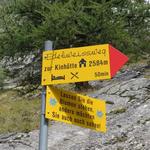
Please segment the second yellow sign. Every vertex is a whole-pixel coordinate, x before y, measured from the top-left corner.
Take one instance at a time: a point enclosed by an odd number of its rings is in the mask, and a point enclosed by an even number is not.
[[[46,118],[55,120],[84,127],[92,129],[103,132],[106,132],[106,105],[104,100],[100,100],[92,98],[75,93],[62,90],[49,86],[47,86],[46,99]]]

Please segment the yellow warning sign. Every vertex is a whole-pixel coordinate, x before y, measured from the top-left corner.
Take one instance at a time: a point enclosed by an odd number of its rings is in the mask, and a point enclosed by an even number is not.
[[[109,47],[109,44],[104,44],[102,45],[88,46],[84,47],[74,48],[64,49],[60,50],[46,51],[43,52],[42,71],[42,85],[56,84],[63,83],[69,83],[85,81],[93,80],[106,79],[111,79],[110,70]]]
[[[103,132],[106,132],[106,105],[104,100],[100,100],[92,98],[75,93],[62,90],[49,86],[47,86],[46,97],[46,118],[47,118],[59,121],[84,127],[92,129]]]

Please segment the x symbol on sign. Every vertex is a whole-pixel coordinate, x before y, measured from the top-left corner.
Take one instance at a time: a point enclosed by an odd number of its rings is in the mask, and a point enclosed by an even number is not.
[[[75,76],[78,80],[79,79],[78,75],[77,77],[78,73],[77,71],[75,74],[71,72],[72,76],[73,75],[71,78],[72,80]]]

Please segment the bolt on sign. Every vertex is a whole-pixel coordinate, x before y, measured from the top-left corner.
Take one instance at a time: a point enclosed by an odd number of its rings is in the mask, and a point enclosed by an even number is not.
[[[109,79],[113,77],[116,73],[123,65],[123,64],[127,62],[128,58],[122,53],[110,45],[108,44],[104,44],[102,45],[88,46],[84,47],[72,48],[58,50],[48,51],[44,51],[43,53],[42,70],[42,85],[58,84],[63,83],[69,83],[85,81],[96,80],[105,79]]]
[[[92,98],[75,93],[63,90],[58,89],[51,86],[47,86],[46,97],[46,118],[55,120],[84,127],[96,130],[97,131],[106,132],[106,105],[104,100],[100,100]]]

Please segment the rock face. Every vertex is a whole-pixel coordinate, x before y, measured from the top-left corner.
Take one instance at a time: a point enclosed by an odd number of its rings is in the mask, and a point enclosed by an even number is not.
[[[21,56],[18,54],[16,54],[15,57],[5,57],[1,60],[0,61],[0,66],[4,67],[7,71],[8,72],[9,72],[7,77],[4,81],[3,89],[7,89],[18,88],[23,88],[24,85],[24,88],[26,84],[23,83],[26,82],[33,84],[33,85],[37,83],[40,85],[40,78],[41,70],[38,68],[41,68],[40,63],[41,65],[41,52],[39,49],[38,51],[32,52],[29,54],[23,55],[25,56]],[[31,83],[33,82],[31,81],[35,81],[36,83]],[[37,79],[36,81],[34,80]],[[31,82],[28,82],[29,81]]]
[[[108,81],[92,82],[91,83],[97,90],[87,95],[95,98],[102,99],[106,100],[107,104],[107,130],[106,134],[93,131],[89,129],[85,129],[75,126],[56,122],[51,125],[48,132],[49,136],[48,141],[48,149],[51,150],[149,150],[150,148],[150,86],[149,71],[149,67],[145,66],[141,66],[140,68],[132,68],[123,72],[118,74],[114,79]],[[0,136],[0,150],[34,150],[38,149],[39,130],[28,133],[14,133]]]

